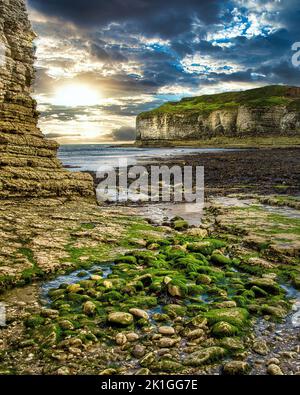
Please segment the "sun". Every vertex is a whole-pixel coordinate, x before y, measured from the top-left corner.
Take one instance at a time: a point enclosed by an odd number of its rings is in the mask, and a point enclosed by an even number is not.
[[[69,107],[87,106],[91,106],[99,104],[101,97],[100,92],[87,85],[81,84],[70,84],[62,86],[56,90],[53,100],[53,105],[59,105]]]

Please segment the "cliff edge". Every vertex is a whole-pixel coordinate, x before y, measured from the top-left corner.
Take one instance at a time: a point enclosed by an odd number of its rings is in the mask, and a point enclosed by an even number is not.
[[[0,198],[27,197],[81,196],[88,197],[94,197],[93,183],[91,178],[88,174],[69,172],[65,171],[56,156],[58,147],[56,142],[46,140],[37,125],[38,117],[35,100],[31,98],[31,89],[34,76],[34,54],[33,41],[35,37],[28,19],[24,0],[0,0]]]
[[[300,87],[278,86],[268,86],[240,92],[233,92],[189,98],[185,98],[178,102],[169,102],[154,110],[142,113],[137,118],[137,145],[197,144],[230,143],[242,144],[247,142],[260,143],[268,142],[273,145],[277,141],[295,145],[300,143]]]

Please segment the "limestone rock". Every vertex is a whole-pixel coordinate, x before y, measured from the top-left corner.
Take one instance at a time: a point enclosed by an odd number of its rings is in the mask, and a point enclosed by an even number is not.
[[[201,142],[216,144],[220,138],[241,141],[246,138],[252,138],[256,139],[278,137],[299,137],[300,125],[300,114],[296,103],[300,96],[300,88],[284,86],[268,86],[260,88],[238,93],[234,92],[216,95],[209,95],[192,98],[185,98],[177,103],[168,103],[160,108],[140,114],[137,118],[137,144],[144,145],[166,144],[177,145],[182,141]]]
[[[31,27],[27,14],[24,0],[1,0],[0,5],[0,42],[5,50],[5,54],[0,65],[0,198],[25,197],[54,197],[58,196],[73,197],[94,197],[92,178],[88,174],[65,171],[56,156],[58,144],[53,141],[47,140],[37,126],[38,114],[36,107],[36,101],[30,96],[34,77],[34,52],[33,41],[36,37]]]

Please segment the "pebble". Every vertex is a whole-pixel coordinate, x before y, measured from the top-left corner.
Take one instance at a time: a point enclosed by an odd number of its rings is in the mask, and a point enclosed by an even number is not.
[[[265,340],[257,340],[255,341],[254,341],[252,349],[258,354],[261,355],[267,355],[269,352],[270,351]]]
[[[281,369],[278,365],[274,364],[270,364],[267,369],[267,373],[270,375],[283,375],[283,373]]]
[[[226,363],[223,368],[223,373],[226,375],[243,375],[247,374],[250,370],[251,369],[249,364],[247,362],[239,361],[231,361],[227,363]]]
[[[160,334],[167,335],[171,336],[175,334],[175,329],[173,327],[167,326],[160,326],[158,330]]]
[[[122,345],[126,344],[127,340],[127,337],[122,333],[118,333],[115,338],[116,344],[121,346]]]
[[[139,335],[135,333],[129,333],[127,334],[126,335],[127,341],[131,342],[135,342],[135,341],[139,340]]]
[[[146,353],[146,347],[142,345],[136,345],[133,350],[132,353],[134,357],[139,358],[143,357]]]
[[[70,371],[68,367],[62,367],[58,369],[57,372],[58,375],[70,375]]]
[[[129,314],[130,313],[135,316],[135,317],[144,319],[149,320],[149,316],[147,312],[144,310],[136,308],[132,308],[129,310]]]
[[[275,358],[270,358],[272,359],[269,359],[266,363],[267,366],[272,364],[279,365],[280,362],[279,359]]]
[[[78,348],[74,347],[70,347],[69,350],[70,353],[74,355],[79,355],[83,352]]]
[[[163,337],[158,342],[158,346],[161,348],[167,348],[175,346],[176,343],[180,340],[171,338]]]

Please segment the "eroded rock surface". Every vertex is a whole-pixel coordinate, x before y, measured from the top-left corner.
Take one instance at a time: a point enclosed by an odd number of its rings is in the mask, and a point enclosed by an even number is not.
[[[55,141],[46,140],[37,125],[38,117],[35,100],[31,96],[31,89],[34,76],[34,50],[33,41],[36,37],[29,22],[24,1],[20,0],[0,0],[0,128],[0,197],[36,197],[65,196],[94,196],[92,182],[90,176],[86,174],[70,172],[65,171],[56,156],[58,145]]]
[[[300,122],[299,104],[300,96],[300,87],[269,86],[262,88],[254,89],[243,92],[235,92],[212,95],[208,95],[192,98],[185,98],[178,102],[171,102],[151,111],[140,114],[137,119],[137,143],[143,145],[168,142],[175,144],[186,144],[190,141],[206,144],[210,141],[214,144],[231,142],[238,145],[246,141],[259,144],[266,144],[268,139],[276,138],[280,144],[289,142],[295,144],[299,140]]]

